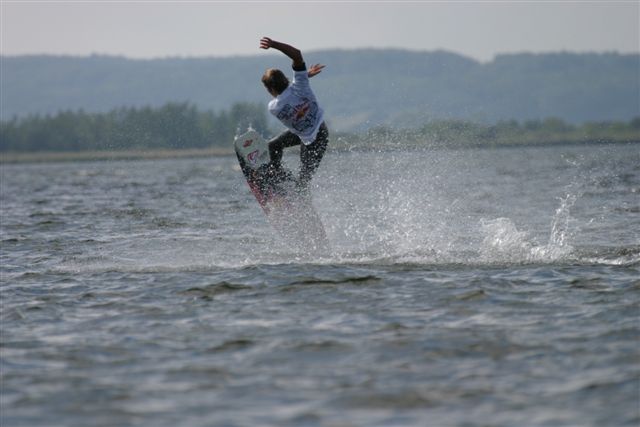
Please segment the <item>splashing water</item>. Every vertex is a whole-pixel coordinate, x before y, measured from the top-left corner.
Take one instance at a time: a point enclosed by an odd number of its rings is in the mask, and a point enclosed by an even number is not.
[[[565,197],[560,199],[561,204],[556,211],[552,226],[551,233],[547,247],[554,253],[561,255],[572,249],[567,243],[571,235],[570,222],[571,218],[570,213],[570,209],[575,203],[579,196],[574,194],[569,194]]]
[[[506,218],[499,218],[492,220],[484,220],[480,221],[481,229],[485,234],[483,242],[483,250],[480,258],[485,262],[494,262],[498,261],[513,262],[520,262],[527,259],[531,256],[534,245],[529,241],[528,233],[519,231],[510,219]]]
[[[235,158],[172,161],[159,168],[152,162],[93,166],[92,187],[83,187],[86,176],[63,173],[53,166],[44,169],[43,182],[32,184],[46,186],[45,180],[58,180],[65,197],[52,196],[59,204],[55,211],[37,204],[45,217],[81,209],[66,236],[87,240],[82,251],[66,256],[61,268],[74,270],[137,271],[234,268],[263,264],[301,263],[470,264],[530,263],[580,260],[629,264],[638,259],[637,241],[633,235],[634,225],[627,212],[633,210],[633,191],[639,187],[634,174],[598,160],[581,158],[572,165],[563,158],[540,149],[524,150],[456,150],[400,152],[328,153],[312,184],[313,199],[329,238],[330,250],[302,252],[288,246],[270,226],[239,172]],[[25,180],[33,180],[32,175],[25,171]],[[620,255],[616,242],[624,246]],[[91,241],[86,236],[101,236]],[[83,170],[90,166],[78,165]]]
[[[472,170],[467,153],[445,153],[447,160],[419,152],[410,154],[394,153],[377,153],[366,159],[370,164],[370,168],[334,170],[332,177],[347,175],[348,186],[338,179],[329,180],[316,188],[316,204],[321,211],[334,249],[333,256],[342,261],[381,261],[421,263],[467,263],[478,264],[548,262],[570,259],[573,252],[572,237],[577,231],[570,212],[583,191],[578,189],[583,183],[575,179],[566,187],[564,195],[553,197],[553,192],[540,192],[534,180],[519,180],[514,171],[505,171],[506,178],[497,181],[493,172],[485,164],[480,172],[487,176],[478,176],[478,170]],[[546,224],[539,221],[546,216],[551,218]],[[523,229],[517,228],[516,223],[523,223]]]
[[[507,218],[500,218],[493,220],[482,220],[480,224],[482,231],[485,235],[481,257],[486,262],[504,261],[509,262],[552,262],[570,258],[574,248],[568,243],[572,232],[570,225],[570,209],[579,197],[574,194],[569,194],[565,197],[560,199],[560,205],[555,212],[547,245],[538,245],[527,232],[518,230],[511,220]]]

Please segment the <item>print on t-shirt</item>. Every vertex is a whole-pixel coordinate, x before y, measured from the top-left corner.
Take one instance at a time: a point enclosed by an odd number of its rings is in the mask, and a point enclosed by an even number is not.
[[[285,104],[282,109],[277,115],[278,119],[286,123],[290,123],[292,128],[303,134],[315,126],[318,112],[318,104],[308,98],[302,98],[300,103],[296,105]]]

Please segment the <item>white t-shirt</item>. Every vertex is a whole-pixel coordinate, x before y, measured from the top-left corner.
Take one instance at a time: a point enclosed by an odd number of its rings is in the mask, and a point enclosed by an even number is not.
[[[313,92],[310,87],[308,73],[306,69],[302,71],[295,71],[292,83],[279,95],[268,103],[269,112],[281,121],[288,129],[299,137],[306,146],[313,143],[317,135],[319,128],[323,121],[323,111],[320,107]]]

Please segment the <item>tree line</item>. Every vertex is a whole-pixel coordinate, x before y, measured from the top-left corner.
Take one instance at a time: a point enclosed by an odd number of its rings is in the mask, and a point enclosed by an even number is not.
[[[364,148],[372,146],[397,147],[425,146],[465,147],[530,145],[588,143],[603,143],[640,142],[640,116],[628,121],[593,121],[580,124],[572,124],[557,118],[548,118],[540,120],[528,120],[520,122],[516,120],[500,121],[494,124],[486,124],[454,119],[448,120],[433,120],[417,128],[400,129],[382,125],[376,126],[361,134],[340,134],[339,145],[341,149]]]
[[[228,110],[216,112],[210,110],[202,112],[189,103],[169,103],[161,107],[121,108],[105,113],[90,113],[82,111],[64,111],[54,115],[36,115],[0,122],[0,152],[67,151],[107,151],[149,149],[168,149],[205,148],[215,146],[229,146],[238,130],[244,131],[249,125],[260,132],[265,133],[267,129],[266,109],[263,105],[250,103],[236,103]]]
[[[262,104],[236,103],[228,110],[202,112],[189,103],[169,103],[161,107],[121,108],[105,113],[89,113],[82,111],[64,111],[54,115],[37,115],[0,122],[0,152],[61,152],[172,149],[192,149],[216,147],[230,148],[235,135],[251,126],[265,136],[269,134],[266,109]],[[380,125],[358,134],[332,133],[335,148],[344,149],[363,147],[426,145],[463,146],[598,142],[640,142],[640,116],[626,122],[588,122],[577,125],[555,118],[519,122],[515,120],[503,121],[491,125],[459,120],[433,120],[417,128],[401,129]]]

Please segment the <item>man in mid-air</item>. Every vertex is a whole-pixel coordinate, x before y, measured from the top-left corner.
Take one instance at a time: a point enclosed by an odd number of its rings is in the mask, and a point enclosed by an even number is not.
[[[318,167],[327,147],[329,133],[323,118],[323,110],[319,105],[309,83],[309,78],[319,74],[325,65],[316,64],[307,69],[301,51],[292,46],[273,40],[264,36],[260,41],[260,48],[265,49],[273,48],[282,52],[291,59],[294,76],[291,83],[283,72],[277,69],[267,69],[262,78],[262,82],[273,98],[268,105],[269,112],[275,116],[288,130],[269,141],[269,152],[273,166],[279,168],[284,148],[300,145],[300,172],[298,180],[299,189],[306,191],[313,175]]]

